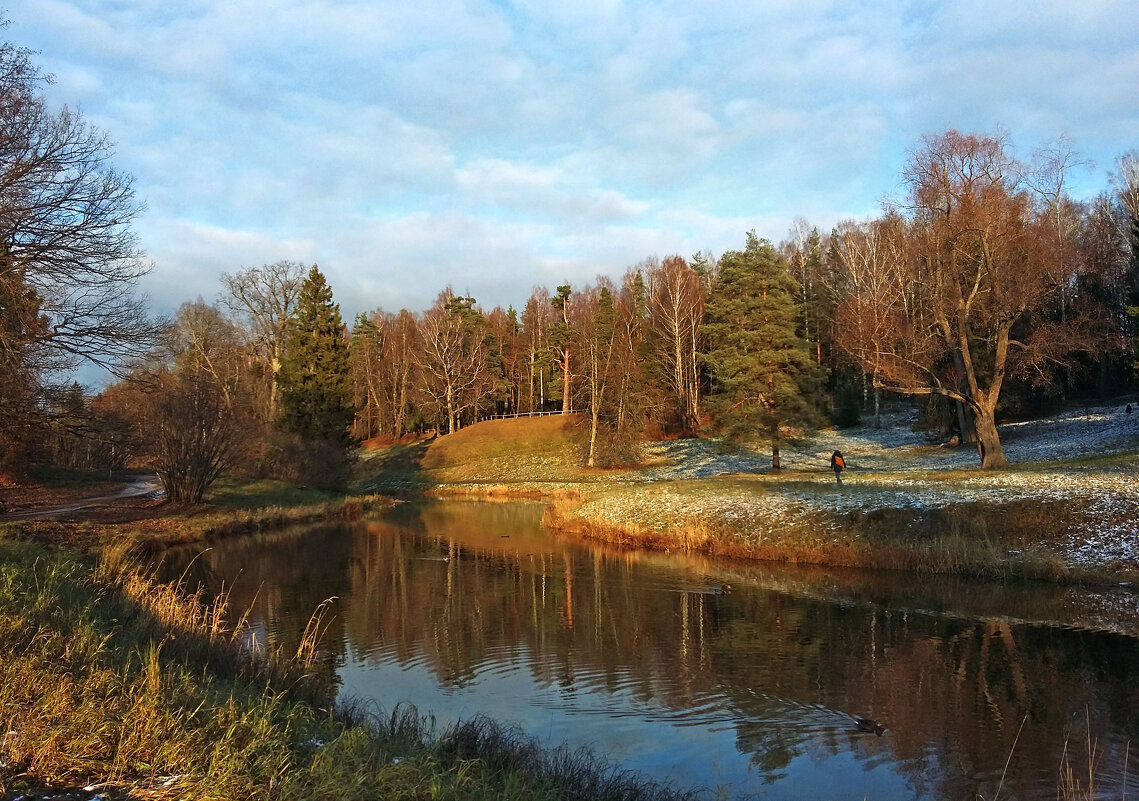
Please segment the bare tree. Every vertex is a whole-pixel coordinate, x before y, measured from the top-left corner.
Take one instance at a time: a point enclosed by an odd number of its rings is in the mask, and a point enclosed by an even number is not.
[[[242,369],[242,333],[234,323],[223,315],[218,308],[200,300],[181,304],[169,332],[169,347],[176,360],[179,369],[207,373],[221,393],[227,410],[233,407]]]
[[[22,327],[27,340],[22,345],[29,366],[36,370],[71,367],[83,359],[117,372],[125,362],[144,353],[156,340],[162,326],[151,320],[142,299],[133,293],[134,284],[148,269],[130,226],[141,207],[134,197],[131,177],[111,167],[112,146],[106,135],[69,109],[49,110],[39,91],[45,79],[30,60],[30,51],[0,42],[0,281],[10,286],[23,287],[38,299],[37,313],[47,324]]]
[[[543,409],[547,396],[547,369],[551,356],[549,340],[549,332],[553,318],[553,309],[549,301],[549,291],[544,287],[535,287],[524,308],[522,318],[522,336],[527,356],[528,389],[526,397],[526,410],[531,411]]]
[[[972,413],[983,468],[1007,466],[996,425],[996,409],[1006,377],[1017,374],[1049,381],[1045,366],[1063,364],[1073,352],[1097,350],[1099,343],[1087,318],[1070,318],[1062,325],[1047,314],[1057,286],[1042,266],[1044,249],[1049,240],[1034,207],[1022,165],[1011,156],[1003,139],[950,132],[927,136],[908,160],[903,177],[909,189],[909,250],[904,269],[891,279],[893,286],[884,297],[849,297],[844,320],[871,320],[873,325],[851,324],[840,340],[847,352],[876,375],[878,384],[908,395],[940,395],[963,403]]]
[[[482,318],[473,305],[473,299],[456,297],[448,287],[438,298],[434,306],[424,314],[420,325],[423,347],[419,362],[421,390],[429,408],[434,409],[446,424],[447,434],[458,430],[464,412],[476,411],[493,390],[493,379],[489,367],[483,322],[474,317]]]
[[[889,214],[883,219],[860,224],[849,221],[838,224],[831,239],[831,249],[839,268],[834,278],[834,295],[843,299],[836,311],[836,322],[848,349],[854,353],[857,362],[869,375],[874,387],[874,408],[876,424],[880,426],[880,389],[881,355],[894,333],[894,308],[907,308],[908,300],[905,294],[907,262],[904,223],[897,215]]]
[[[1090,166],[1090,162],[1080,157],[1067,137],[1061,137],[1055,143],[1037,150],[1034,155],[1034,167],[1029,176],[1029,181],[1041,204],[1040,215],[1044,230],[1052,241],[1041,250],[1042,267],[1055,287],[1059,300],[1060,322],[1066,321],[1071,303],[1070,295],[1078,286],[1079,261],[1076,255],[1077,237],[1085,211],[1068,196],[1066,186],[1073,170]]]
[[[654,352],[673,402],[673,414],[684,433],[694,432],[699,425],[700,379],[698,356],[701,346],[700,326],[704,315],[705,294],[699,275],[681,256],[670,256],[658,265],[651,265],[648,271],[648,313],[654,340]]]
[[[353,370],[357,394],[358,422],[362,427],[358,433],[368,436],[383,434],[397,437],[405,433],[414,385],[417,355],[422,351],[418,324],[413,315],[405,309],[394,315],[379,310],[358,321],[352,335]]]
[[[1116,164],[1116,172],[1112,177],[1112,181],[1120,202],[1126,211],[1129,218],[1128,224],[1139,226],[1139,150],[1132,150],[1118,158]]]
[[[616,317],[612,288],[602,278],[597,289],[587,287],[579,296],[580,313],[574,331],[576,349],[579,353],[583,376],[581,387],[589,417],[590,424],[587,455],[587,467],[596,467],[597,441],[602,421],[602,414],[608,402],[611,406],[613,390]]]
[[[136,280],[148,270],[130,226],[141,207],[135,199],[129,176],[112,169],[112,148],[107,136],[70,109],[50,110],[40,92],[47,79],[31,61],[31,52],[8,42],[0,42],[0,420],[0,470],[26,464],[33,432],[47,420],[46,383],[51,371],[73,368],[85,360],[122,375],[129,361],[143,354],[157,342],[163,326],[151,318],[135,290]]]
[[[157,393],[151,395],[150,425],[157,457],[157,472],[171,503],[200,504],[206,490],[229,464],[234,457],[238,435],[233,414],[227,407],[219,387],[208,372],[195,370],[187,370],[180,374],[166,373],[158,376]]]
[[[288,321],[296,306],[308,269],[301,263],[282,260],[274,263],[245,269],[233,274],[222,273],[221,280],[227,294],[222,297],[223,305],[246,320],[250,334],[250,343],[257,359],[266,375],[265,400],[263,414],[266,421],[277,419],[279,401],[279,382],[284,344]]]

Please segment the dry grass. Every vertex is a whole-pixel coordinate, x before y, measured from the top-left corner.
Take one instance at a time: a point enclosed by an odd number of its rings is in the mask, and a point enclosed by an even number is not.
[[[390,507],[393,502],[385,496],[370,495],[345,497],[299,506],[240,507],[233,503],[227,507],[212,506],[183,508],[168,504],[153,508],[150,515],[127,522],[100,522],[96,520],[26,520],[0,525],[0,531],[17,538],[28,538],[56,545],[65,545],[93,551],[109,548],[126,548],[136,553],[154,553],[171,547],[215,540],[326,520],[355,520]]]
[[[544,497],[548,497],[550,493],[536,488],[505,485],[446,485],[427,490],[424,494],[428,497],[443,499],[463,499],[506,502],[514,500],[540,500]]]
[[[566,481],[581,480],[585,475],[579,446],[575,442],[576,417],[553,416],[549,417],[486,421],[432,441],[422,461],[422,468],[429,479],[437,483],[488,482],[502,484],[521,481]]]
[[[1074,575],[1042,542],[1067,530],[1076,511],[1067,504],[1020,501],[1006,504],[970,503],[939,509],[899,509],[855,510],[842,515],[828,515],[807,505],[774,505],[780,497],[777,492],[765,500],[763,487],[751,487],[742,502],[738,483],[693,482],[685,484],[641,486],[576,495],[567,493],[550,500],[543,518],[544,526],[555,532],[627,546],[787,563],[908,570],[924,572],[1068,580]]]
[[[526,737],[484,720],[462,722],[437,737],[433,724],[411,709],[397,708],[390,716],[366,715],[349,705],[332,710],[332,686],[313,659],[325,616],[317,610],[297,654],[254,655],[241,647],[241,625],[228,623],[226,600],[184,594],[178,583],[160,584],[133,565],[123,549],[109,550],[100,564],[31,542],[0,539],[0,761],[0,796],[8,798],[33,792],[59,797],[70,789],[94,785],[114,799],[324,799],[393,798],[416,799],[665,799],[693,797],[622,772],[586,754],[542,750]]]

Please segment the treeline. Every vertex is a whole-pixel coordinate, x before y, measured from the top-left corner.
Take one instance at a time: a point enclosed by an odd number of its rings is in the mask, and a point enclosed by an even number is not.
[[[643,438],[716,432],[734,442],[765,441],[778,470],[780,445],[827,422],[848,426],[878,412],[883,392],[924,396],[926,425],[977,444],[984,467],[1005,463],[995,425],[998,410],[1027,414],[1069,398],[1115,394],[1134,387],[1139,296],[1139,161],[1132,153],[1120,159],[1112,185],[1091,202],[1077,203],[1063,192],[1076,157],[1062,145],[1026,165],[1013,160],[1003,139],[950,132],[926,138],[906,165],[907,198],[873,220],[843,222],[825,234],[801,220],[778,247],[751,234],[739,252],[643,260],[617,281],[600,276],[591,286],[535,287],[521,308],[484,308],[446,288],[427,311],[371,312],[344,326],[322,273],[285,260],[223,276],[219,301],[184,303],[147,366],[91,401],[82,425],[84,400],[74,387],[63,395],[53,417],[51,454],[72,460],[92,450],[68,439],[77,431],[100,431],[108,444],[96,457],[120,461],[139,452],[181,451],[185,443],[162,444],[180,429],[193,444],[221,440],[196,459],[213,467],[198,469],[188,500],[223,466],[317,484],[344,483],[351,446],[362,440],[431,431],[444,435],[488,416],[575,411],[581,415],[583,459],[591,467],[635,462]]]
[[[1119,158],[1109,185],[1095,198],[1078,202],[1067,191],[1081,160],[1064,141],[1018,161],[1005,138],[948,131],[923,137],[903,167],[904,196],[872,220],[846,221],[825,232],[801,220],[778,246],[749,234],[738,252],[646,259],[617,280],[601,277],[589,286],[536,287],[519,307],[487,309],[445,288],[428,310],[373,311],[346,325],[320,270],[285,261],[223,275],[217,302],[189,301],[168,321],[153,320],[132,286],[147,269],[130,226],[139,209],[128,177],[112,169],[106,137],[70,110],[50,111],[40,92],[44,80],[26,50],[4,42],[0,48],[0,475],[19,472],[35,461],[112,468],[147,459],[158,468],[173,498],[194,502],[220,471],[235,470],[327,485],[344,484],[356,442],[431,430],[444,435],[487,416],[557,411],[581,413],[583,461],[598,466],[634,462],[644,437],[719,433],[731,441],[767,442],[778,469],[780,444],[828,421],[847,426],[877,408],[884,392],[922,397],[927,424],[976,444],[985,468],[1005,464],[995,423],[999,413],[1024,414],[1073,397],[1106,396],[1134,388],[1139,337],[1139,153]],[[83,360],[105,365],[122,380],[91,399],[76,385],[59,387],[52,379]]]
[[[713,257],[649,259],[630,269],[619,282],[600,277],[593,286],[536,288],[522,307],[482,311],[472,299],[444,291],[426,313],[377,311],[356,320],[351,333],[356,436],[395,436],[429,427],[445,433],[488,415],[576,409],[588,420],[588,463],[610,463],[635,457],[635,443],[646,431],[686,436],[709,428],[739,439],[758,436],[771,442],[776,466],[780,439],[829,418],[839,425],[855,423],[865,411],[877,414],[883,391],[926,398],[926,424],[977,444],[985,467],[1005,463],[995,425],[998,410],[1015,415],[1039,412],[1073,397],[1104,397],[1134,388],[1139,344],[1139,155],[1121,156],[1110,186],[1090,201],[1077,202],[1066,191],[1080,159],[1065,141],[1018,162],[1003,138],[950,132],[925,137],[910,157],[902,177],[908,194],[874,220],[842,222],[826,234],[800,220],[778,248],[749,234],[745,249]]]

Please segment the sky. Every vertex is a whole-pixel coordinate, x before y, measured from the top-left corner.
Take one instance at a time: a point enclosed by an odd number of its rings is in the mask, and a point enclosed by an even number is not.
[[[52,104],[77,108],[115,142],[114,164],[131,175],[145,209],[133,226],[153,268],[141,285],[158,313],[169,313],[186,300],[218,298],[220,274],[286,259],[321,266],[347,319],[371,310],[426,309],[447,285],[484,306],[523,306],[534,287],[616,278],[647,258],[741,249],[748,229],[779,244],[799,217],[827,232],[839,220],[873,217],[887,199],[903,197],[900,171],[923,134],[948,130],[1007,134],[1022,158],[1066,135],[1090,165],[1073,176],[1072,194],[1084,200],[1106,188],[1116,157],[1139,146],[1139,15],[1134,0],[984,0],[701,2],[410,0],[17,0],[6,9],[8,40],[39,51],[36,62],[55,79],[44,91]]]

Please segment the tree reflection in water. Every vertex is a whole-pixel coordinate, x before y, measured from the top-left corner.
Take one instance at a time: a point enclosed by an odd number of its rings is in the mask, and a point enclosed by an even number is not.
[[[318,528],[220,544],[200,556],[192,568],[213,586],[230,587],[234,610],[252,609],[253,626],[267,647],[293,651],[311,611],[325,598],[338,598],[321,646],[352,692],[369,691],[387,708],[404,699],[390,696],[393,686],[429,688],[416,702],[426,711],[455,702],[464,717],[479,711],[531,725],[549,718],[551,728],[534,734],[589,741],[633,765],[680,779],[764,792],[767,797],[993,798],[1053,796],[1064,750],[1086,771],[1085,720],[1097,745],[1098,788],[1107,797],[1121,797],[1127,742],[1139,740],[1139,644],[1133,636],[1010,621],[1005,612],[1047,606],[1054,589],[719,563],[655,553],[613,550],[550,539],[539,530],[540,506],[449,502],[401,508],[382,522]],[[859,730],[855,715],[888,725],[883,734]],[[735,756],[699,750],[726,738]],[[1139,773],[1132,767],[1129,786],[1139,786]]]

